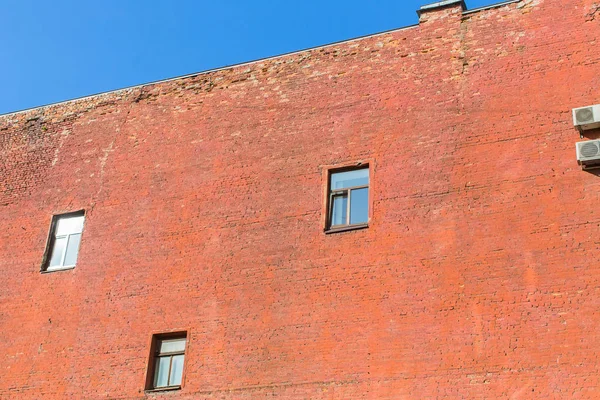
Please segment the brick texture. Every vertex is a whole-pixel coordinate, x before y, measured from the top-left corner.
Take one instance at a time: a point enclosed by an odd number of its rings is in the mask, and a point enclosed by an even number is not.
[[[575,160],[575,142],[580,140],[571,120],[571,108],[600,103],[600,3],[592,0],[527,0],[465,14],[457,5],[424,13],[418,26],[253,63],[0,117],[0,399],[263,399],[600,399],[600,212],[598,208],[600,175],[582,171]],[[371,164],[372,215],[369,229],[328,235],[323,232],[326,167],[363,161]],[[183,389],[166,394],[143,393],[152,333],[186,330],[189,338]],[[41,274],[40,268],[52,215],[82,209],[87,213],[78,265],[73,270]]]

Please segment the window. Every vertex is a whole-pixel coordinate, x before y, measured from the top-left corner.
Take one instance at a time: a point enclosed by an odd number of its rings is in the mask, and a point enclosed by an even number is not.
[[[368,223],[369,215],[369,166],[358,169],[344,170],[334,171],[330,173],[329,180],[329,201],[328,226],[329,230],[335,230],[339,228],[354,227],[363,227]]]
[[[181,388],[183,372],[186,343],[186,332],[174,334],[155,335],[153,339],[152,352],[148,374],[146,388],[148,390],[162,390],[177,389]]]
[[[79,250],[84,221],[84,212],[79,212],[54,216],[52,222],[46,255],[46,261],[43,270],[50,271],[73,268],[76,264]]]

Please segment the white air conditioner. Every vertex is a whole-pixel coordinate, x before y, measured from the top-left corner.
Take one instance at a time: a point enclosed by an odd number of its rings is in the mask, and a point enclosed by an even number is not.
[[[600,128],[600,105],[593,105],[585,107],[578,108],[572,109],[573,115],[574,125],[579,128],[583,130],[588,130],[593,129]]]
[[[584,169],[592,167],[600,167],[600,140],[591,140],[589,141],[579,142],[576,144],[577,154],[577,159],[580,165],[582,165]]]

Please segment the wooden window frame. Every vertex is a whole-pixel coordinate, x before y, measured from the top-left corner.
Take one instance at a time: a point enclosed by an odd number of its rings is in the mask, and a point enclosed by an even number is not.
[[[41,273],[50,273],[75,269],[76,265],[62,266],[60,268],[48,269],[50,265],[52,254],[57,237],[56,236],[56,231],[59,220],[72,217],[83,216],[84,218],[84,225],[86,214],[85,209],[81,209],[81,210],[59,214],[56,214],[52,216],[49,232],[47,238],[45,249],[40,270]],[[63,257],[63,263],[66,256],[66,245]],[[81,247],[81,241],[80,243],[78,251],[78,257]],[[81,240],[83,239],[83,227],[81,233]],[[68,239],[70,235],[66,235],[67,239],[67,246],[68,244]]]
[[[372,189],[372,170],[371,168],[372,162],[359,162],[353,164],[338,166],[327,168],[326,177],[326,207],[325,230],[325,234],[368,228],[371,219],[372,205],[371,197]],[[365,188],[369,189],[368,206],[368,218],[367,222],[355,224],[350,224],[351,194],[353,190],[363,189]],[[368,170],[369,183],[365,185],[361,185],[342,189],[331,189],[331,179],[333,174],[357,170],[361,170],[364,169]],[[347,192],[348,199],[347,204],[346,217],[347,223],[340,225],[332,225],[334,197]]]
[[[159,333],[153,334],[150,349],[150,353],[146,377],[145,387],[145,391],[150,393],[167,391],[180,390],[183,386],[186,364],[186,355],[188,347],[188,331],[176,331],[178,332]],[[157,360],[162,357],[170,357],[168,376],[170,378],[173,357],[178,355],[183,355],[184,357],[182,376],[181,384],[161,387],[154,387]],[[160,353],[160,345],[162,342],[177,339],[185,339],[185,346],[183,351]]]

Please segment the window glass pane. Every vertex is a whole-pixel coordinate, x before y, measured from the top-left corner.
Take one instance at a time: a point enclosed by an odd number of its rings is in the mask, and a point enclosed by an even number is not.
[[[58,221],[56,231],[56,236],[60,236],[75,233],[81,233],[83,228],[84,216],[73,216],[75,217],[61,218]]]
[[[347,206],[348,200],[346,192],[345,194],[333,196],[332,214],[331,221],[331,226],[339,225],[343,225],[347,224]]]
[[[171,373],[169,381],[169,385],[179,385],[181,384],[183,369],[184,355],[180,355],[176,356],[173,356],[172,359]]]
[[[364,168],[362,169],[335,173],[331,174],[331,188],[332,190],[351,187],[357,186],[368,185],[369,183],[369,168]]]
[[[67,240],[64,236],[63,238],[59,238],[55,239],[53,248],[52,250],[50,263],[48,269],[62,266],[61,265],[62,259]]]
[[[169,369],[171,357],[161,357],[156,359],[155,373],[154,386],[155,388],[164,387],[169,385],[168,380],[169,373]]]
[[[364,223],[368,222],[368,188],[352,190],[350,196],[350,224],[355,224]]]
[[[185,348],[186,339],[184,338],[180,338],[182,339],[164,340],[162,341],[160,347],[160,353],[181,352],[183,352]]]
[[[76,264],[80,243],[81,238],[81,234],[75,234],[69,236],[66,250],[66,254],[64,262],[64,266],[73,266]]]

